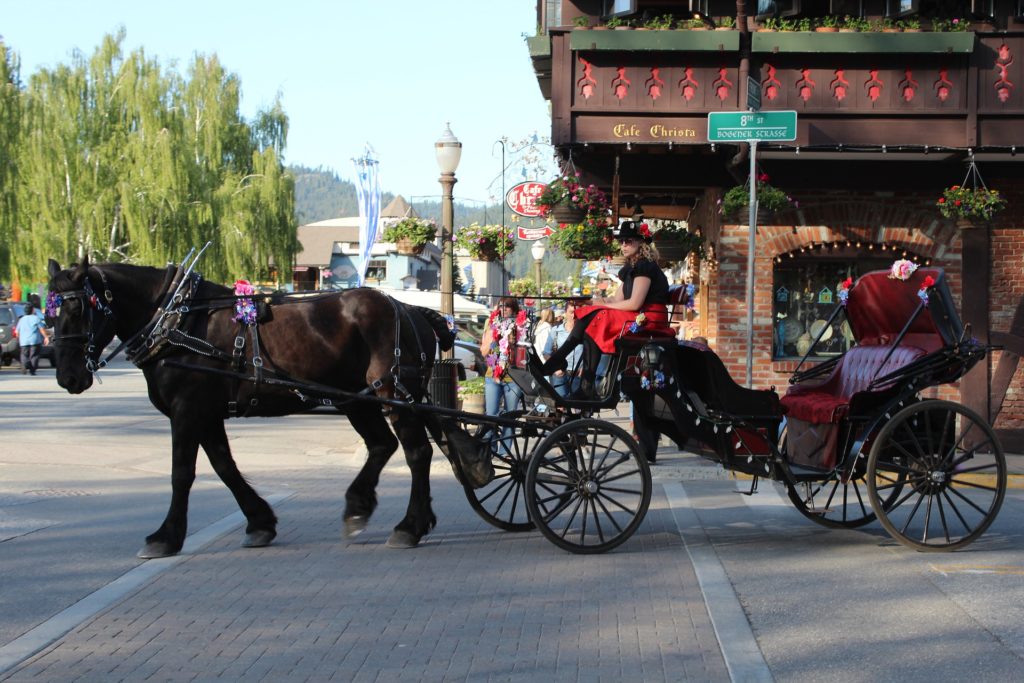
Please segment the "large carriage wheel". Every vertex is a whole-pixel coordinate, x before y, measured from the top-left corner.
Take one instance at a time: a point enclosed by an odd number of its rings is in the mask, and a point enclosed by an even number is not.
[[[464,488],[468,501],[476,513],[491,525],[507,531],[531,531],[535,526],[530,520],[526,504],[524,487],[530,454],[545,433],[535,425],[524,422],[514,427],[502,427],[494,425],[482,425],[476,430],[475,437],[487,441],[490,448],[495,475],[494,479],[483,487],[475,489],[464,483]],[[503,418],[522,420],[525,411],[513,411],[501,414]]]
[[[947,401],[929,400],[909,406],[892,417],[875,440],[868,462],[868,494],[879,520],[888,532],[902,544],[924,551],[944,551],[964,547],[981,535],[993,521],[1003,501],[1006,487],[1006,466],[1004,454],[992,428],[975,413],[961,405]],[[897,499],[885,508],[882,503],[897,486],[903,489]]]
[[[583,554],[601,553],[616,547],[630,537],[640,525],[649,507],[652,487],[650,469],[636,442],[620,427],[600,420],[585,419],[566,423],[553,430],[538,446],[530,461],[526,481],[527,504],[532,518],[546,538],[558,546],[571,552]]]
[[[819,480],[795,482],[782,481],[789,499],[800,513],[816,523],[829,528],[856,528],[874,521],[876,516],[867,495],[866,462],[864,458],[859,458],[852,473],[844,479],[839,472],[830,473]],[[882,504],[888,506],[894,502],[899,492],[899,487],[892,487]],[[785,449],[787,432],[784,427],[780,440],[780,451]]]

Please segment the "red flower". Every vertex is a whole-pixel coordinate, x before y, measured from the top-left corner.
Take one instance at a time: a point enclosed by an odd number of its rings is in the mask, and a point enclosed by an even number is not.
[[[939,197],[938,203],[940,204],[944,204],[946,200],[945,199],[944,197],[940,198]]]
[[[770,179],[767,173],[762,173],[758,175],[757,180],[760,182],[767,183]]]
[[[525,311],[520,310],[516,317],[516,325],[520,326],[524,325],[527,321],[527,317]]]
[[[853,284],[852,277],[847,277],[843,282],[841,286],[844,289],[849,289],[852,285]]]
[[[923,280],[921,289],[926,289],[931,287],[935,285],[935,281],[933,277],[929,275]]]
[[[642,236],[646,238],[651,236],[651,232],[647,223],[641,223],[638,229],[638,231]]]
[[[955,207],[956,206],[960,206],[962,202],[959,199],[954,202]]]

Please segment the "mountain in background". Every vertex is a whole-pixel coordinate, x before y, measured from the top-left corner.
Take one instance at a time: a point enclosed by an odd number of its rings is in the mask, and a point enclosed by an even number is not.
[[[334,218],[358,216],[359,212],[355,186],[352,182],[340,179],[334,171],[322,168],[314,168],[295,165],[287,167],[295,179],[295,204],[298,223],[302,225]],[[471,206],[456,202],[454,206],[454,223],[455,227],[469,225],[475,222],[482,224],[500,224],[502,220],[502,205]],[[507,269],[512,277],[520,277],[533,272],[533,260],[529,250],[532,243],[520,241],[506,264]],[[579,262],[570,261],[549,252],[545,257],[544,265],[545,279],[563,279],[571,273],[578,271]],[[441,222],[440,201],[409,201],[419,216]],[[382,192],[381,207],[386,206],[396,195],[391,192]],[[505,218],[511,214],[506,208]]]

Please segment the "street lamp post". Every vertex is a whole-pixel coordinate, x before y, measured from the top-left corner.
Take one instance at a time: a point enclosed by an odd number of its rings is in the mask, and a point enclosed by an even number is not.
[[[441,175],[439,181],[442,187],[441,220],[442,234],[441,293],[440,312],[445,316],[454,316],[453,267],[453,188],[456,182],[455,174],[461,155],[461,144],[451,131],[450,124],[446,123],[446,127],[441,137],[435,144],[435,155]],[[449,350],[442,353],[442,358],[453,358],[453,352]]]
[[[541,293],[542,266],[546,248],[546,246],[543,240],[536,240],[531,247],[531,253],[534,259],[535,269],[535,275],[538,297]]]

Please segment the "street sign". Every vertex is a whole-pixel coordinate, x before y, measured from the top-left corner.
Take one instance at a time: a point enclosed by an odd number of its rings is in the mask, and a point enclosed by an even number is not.
[[[708,142],[792,141],[796,139],[797,127],[797,111],[761,111],[759,112],[712,112],[708,114]]]
[[[545,225],[540,227],[531,227],[517,226],[517,236],[519,240],[534,241],[546,237],[553,233],[553,229],[549,226]]]
[[[759,110],[761,105],[761,86],[759,81],[755,78],[748,76],[747,83],[747,105],[748,109],[755,111]]]
[[[513,186],[506,194],[506,203],[513,212],[523,217],[538,217],[541,213],[536,201],[548,185],[540,182],[526,181]]]

